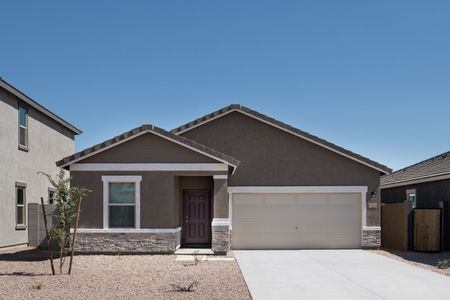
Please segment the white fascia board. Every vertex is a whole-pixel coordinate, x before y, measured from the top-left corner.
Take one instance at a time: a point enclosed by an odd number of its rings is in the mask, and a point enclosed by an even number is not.
[[[368,190],[367,186],[228,186],[228,193],[366,193]]]
[[[232,225],[230,223],[230,219],[228,218],[213,218],[212,225],[213,226],[228,226]]]
[[[221,163],[77,163],[69,166],[70,171],[228,171],[228,165]]]

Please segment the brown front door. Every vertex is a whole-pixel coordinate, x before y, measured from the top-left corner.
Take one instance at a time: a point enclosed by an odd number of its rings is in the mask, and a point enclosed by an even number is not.
[[[210,190],[184,190],[183,193],[183,229],[183,244],[187,246],[206,246],[210,245],[211,237],[211,203]]]

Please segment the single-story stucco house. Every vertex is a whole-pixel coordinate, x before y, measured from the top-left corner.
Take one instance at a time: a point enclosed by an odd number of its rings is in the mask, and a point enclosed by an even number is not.
[[[381,178],[381,202],[387,204],[409,202],[409,207],[407,225],[407,239],[406,244],[408,250],[413,250],[414,231],[413,212],[414,208],[423,209],[441,209],[441,228],[440,232],[441,238],[441,250],[450,250],[450,151],[430,158],[394,172]]]
[[[78,251],[103,252],[127,251],[132,252],[173,252],[180,247],[209,247],[216,253],[224,253],[231,249],[273,249],[380,247],[380,175],[391,173],[390,168],[312,135],[240,105],[231,105],[168,132],[152,125],[144,125],[61,160],[57,165],[71,171],[72,184],[86,187],[92,191],[82,205],[78,243]]]

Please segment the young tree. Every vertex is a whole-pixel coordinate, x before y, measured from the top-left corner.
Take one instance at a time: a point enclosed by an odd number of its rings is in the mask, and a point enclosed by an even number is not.
[[[63,272],[63,266],[65,262],[65,259],[70,250],[71,256],[70,268],[71,266],[74,252],[74,248],[76,236],[76,226],[72,240],[72,249],[69,250],[70,240],[70,227],[74,220],[77,227],[81,201],[86,195],[90,191],[83,187],[71,187],[70,184],[71,177],[66,177],[64,170],[61,169],[55,180],[48,174],[41,172],[38,173],[45,176],[56,191],[53,201],[56,206],[55,212],[53,214],[57,221],[49,231],[49,239],[57,241],[59,249],[59,271],[61,275]],[[50,253],[50,259],[52,258]],[[69,269],[69,275],[71,269]]]

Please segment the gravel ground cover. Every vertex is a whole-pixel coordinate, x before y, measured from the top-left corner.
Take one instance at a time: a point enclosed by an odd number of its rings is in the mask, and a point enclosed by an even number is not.
[[[437,267],[439,261],[448,260],[450,265],[450,251],[432,253],[426,252],[419,252],[407,251],[409,252],[390,250],[373,250],[372,252],[405,262],[416,266],[422,268],[426,269],[443,274],[443,275],[450,276],[450,268],[442,269]]]
[[[74,258],[73,275],[51,275],[49,261],[45,259],[45,253],[27,250],[20,252],[0,254],[0,299],[244,299],[251,299],[246,285],[236,261],[202,261],[197,264],[176,262],[173,255],[81,255]],[[180,289],[187,288],[194,282],[193,291],[180,291]]]

